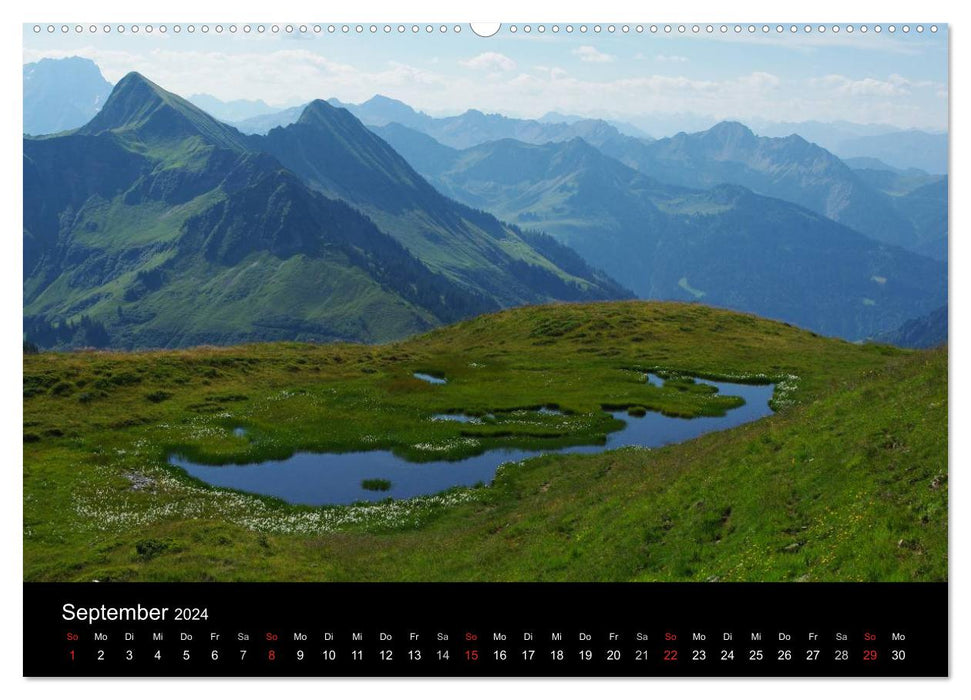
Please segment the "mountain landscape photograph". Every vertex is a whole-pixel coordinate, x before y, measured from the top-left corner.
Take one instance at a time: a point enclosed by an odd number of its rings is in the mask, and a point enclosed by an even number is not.
[[[23,27],[23,391],[24,577],[29,581],[946,581],[948,570],[948,32],[815,37],[783,34],[696,37],[640,33],[499,34],[487,40],[464,30],[417,37],[392,25],[383,38],[302,26],[278,32],[157,28],[151,33],[49,33]]]

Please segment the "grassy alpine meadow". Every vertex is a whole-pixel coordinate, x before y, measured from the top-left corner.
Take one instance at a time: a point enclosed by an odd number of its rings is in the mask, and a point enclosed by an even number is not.
[[[947,350],[906,351],[883,345],[846,343],[758,317],[698,305],[639,301],[523,307],[475,318],[399,342],[377,345],[279,343],[166,351],[44,353],[24,356],[24,568],[26,580],[535,581],[934,581],[947,579]],[[167,462],[174,452],[208,464],[249,463],[304,452],[390,450],[413,461],[457,459],[500,446],[534,448],[598,442],[623,425],[603,410],[656,411],[682,417],[721,415],[740,403],[691,377],[776,384],[772,417],[660,449],[626,448],[591,455],[553,454],[502,465],[493,483],[407,499],[314,508],[206,485]],[[478,423],[434,420],[441,413],[503,417]],[[645,381],[648,371],[668,379],[660,388]],[[447,379],[442,385],[415,378],[415,372]],[[388,484],[373,480],[363,487],[380,493]],[[516,413],[541,406],[558,412]]]

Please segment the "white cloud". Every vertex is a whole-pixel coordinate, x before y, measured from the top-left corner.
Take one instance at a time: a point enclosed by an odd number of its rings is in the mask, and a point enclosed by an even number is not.
[[[599,63],[605,63],[614,61],[615,57],[609,54],[603,53],[592,46],[586,45],[579,47],[572,52],[575,56],[579,57],[581,61]]]
[[[685,63],[689,60],[687,57],[676,55],[671,55],[659,54],[655,57],[655,61],[665,63]]]
[[[459,61],[462,66],[476,70],[504,71],[510,71],[515,70],[517,65],[515,61],[501,53],[493,52],[486,52],[464,61]]]
[[[896,85],[914,88],[939,87],[939,84],[929,80],[918,81],[912,80],[895,73],[888,76],[888,81]]]
[[[855,80],[846,76],[835,74],[811,79],[809,84],[819,88],[829,89],[841,95],[856,97],[888,97],[907,94],[909,90],[906,86],[896,82],[878,80],[870,77]]]
[[[761,90],[765,91],[777,89],[782,83],[781,79],[773,74],[765,72],[756,71],[748,75],[738,78],[738,83],[754,90]]]
[[[832,91],[840,95],[857,98],[874,97],[899,97],[909,95],[916,91],[927,89],[933,89],[938,91],[944,86],[934,81],[924,80],[912,80],[898,74],[894,73],[885,80],[869,77],[858,79],[851,78],[843,75],[833,74],[810,79],[810,84],[814,87]]]

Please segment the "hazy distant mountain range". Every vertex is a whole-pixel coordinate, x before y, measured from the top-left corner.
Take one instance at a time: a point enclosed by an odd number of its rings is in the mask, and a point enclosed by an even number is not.
[[[798,136],[762,138],[740,123],[721,123],[705,131],[652,141],[627,125],[555,114],[529,121],[471,110],[456,117],[434,118],[380,95],[358,106],[319,100],[278,113],[258,99],[223,103],[202,94],[185,101],[135,73],[127,75],[79,129],[55,136],[24,138],[24,312],[27,331],[46,345],[177,346],[273,339],[382,341],[493,308],[547,301],[626,297],[694,300],[756,313],[853,340],[877,336],[932,313],[947,303],[947,178],[868,156],[847,162]],[[199,104],[225,115],[238,115],[240,130],[211,117]],[[57,85],[56,60],[33,85]],[[34,90],[34,104],[43,104],[43,90]],[[81,67],[71,58],[65,74]]]
[[[841,157],[876,157],[897,168],[919,168],[935,174],[944,174],[948,172],[949,155],[947,134],[925,132],[918,130],[907,130],[859,137],[844,141],[833,150]]]
[[[899,210],[889,195],[871,187],[841,160],[824,149],[796,135],[780,138],[759,137],[746,127],[736,122],[723,122],[706,131],[692,134],[682,134],[648,143],[630,141],[600,144],[601,151],[644,173],[668,183],[702,188],[724,183],[740,184],[760,193],[799,204],[883,242],[895,244],[916,251],[937,245],[946,238],[947,227],[923,219],[915,220]]]
[[[398,100],[377,96],[360,105],[347,105],[331,99],[374,128],[398,123],[432,137],[437,143],[459,149],[509,138],[531,144],[567,141],[578,136],[607,154],[644,173],[665,182],[703,189],[722,183],[740,184],[760,193],[797,203],[876,239],[945,260],[947,249],[946,181],[940,176],[927,178],[925,184],[938,183],[924,193],[924,199],[938,191],[932,205],[943,209],[943,216],[916,215],[900,192],[892,194],[871,186],[851,168],[827,150],[795,134],[782,138],[759,137],[743,125],[731,122],[720,123],[706,131],[656,140],[629,136],[605,121],[583,119],[557,123],[517,119],[470,110],[456,117],[435,118],[416,111]],[[271,114],[236,124],[244,131],[264,132],[276,125]],[[295,110],[288,110],[279,121],[289,123]],[[905,141],[913,132],[900,132]]]
[[[923,171],[914,169],[900,170],[885,165],[875,159],[849,159],[854,166],[854,171],[860,179],[872,188],[885,194],[900,216],[909,220],[917,231],[923,231],[927,234],[912,250],[939,260],[946,260],[948,256],[948,176],[929,175]]]
[[[228,122],[244,133],[264,135],[274,128],[284,126],[295,123],[300,117],[307,105],[303,104],[267,114],[257,115],[244,119]]]
[[[948,343],[948,306],[945,305],[924,316],[914,319],[910,319],[897,328],[878,335],[874,340],[903,347],[916,348],[931,348]]]
[[[586,137],[595,129],[601,129],[605,136],[625,136],[648,142],[661,134],[703,132],[712,128],[718,120],[687,115],[681,123],[658,125],[662,130],[651,132],[623,121],[584,118],[551,112],[537,119],[517,119],[470,110],[458,116],[437,118],[415,110],[400,101],[378,95],[358,105],[329,100],[332,104],[346,108],[368,126],[382,126],[394,122],[427,133],[446,145],[462,148],[504,138],[513,138],[530,143],[565,140],[577,136]],[[875,157],[898,169],[917,168],[932,174],[946,174],[948,161],[948,134],[915,130],[904,130],[888,125],[863,125],[846,122],[824,123],[816,122],[782,123],[762,122],[751,127],[760,136],[783,138],[796,135],[829,151],[839,157]],[[292,123],[300,114],[301,106],[234,122],[234,126],[247,133],[265,133],[271,128]]]
[[[817,144],[843,159],[865,157],[879,158],[892,167],[903,169],[916,168],[932,174],[946,174],[948,170],[948,134],[943,132],[930,132],[912,129],[904,130],[883,124],[872,124],[864,125],[847,122],[836,122],[826,123],[810,121],[794,123],[755,123],[750,125],[760,136],[785,137],[796,133],[809,141]]]
[[[427,135],[393,124],[376,130],[444,193],[510,221],[547,231],[644,298],[689,299],[747,310],[844,337],[863,337],[876,330],[897,325],[908,318],[903,308],[916,301],[911,313],[916,316],[932,308],[925,304],[945,298],[944,265],[873,240],[803,208],[778,199],[764,197],[732,184],[703,190],[671,185],[643,175],[580,139],[537,146],[508,139],[463,150],[452,149],[433,142]]]
[[[91,119],[104,104],[113,86],[104,79],[98,66],[92,61],[76,57],[62,59],[43,59],[35,63],[25,64],[23,68],[23,132],[30,134],[49,134],[79,127]]]
[[[244,99],[224,101],[207,94],[195,94],[186,98],[189,102],[202,109],[217,119],[229,123],[278,113],[281,109],[270,106],[260,99],[251,100]]]
[[[368,127],[379,127],[394,123],[404,125],[430,135],[441,143],[457,148],[461,148],[510,137],[527,143],[541,144],[553,141],[564,141],[579,137],[598,143],[612,139],[634,139],[640,141],[642,137],[630,136],[637,128],[620,123],[623,131],[613,123],[602,120],[563,116],[561,121],[550,121],[560,115],[546,115],[539,120],[510,118],[499,114],[485,114],[477,110],[469,110],[455,117],[436,118],[414,110],[403,102],[378,95],[359,105],[344,103],[334,98],[327,100],[331,105],[346,109]],[[244,133],[265,134],[274,128],[294,123],[303,112],[305,105],[232,123]]]

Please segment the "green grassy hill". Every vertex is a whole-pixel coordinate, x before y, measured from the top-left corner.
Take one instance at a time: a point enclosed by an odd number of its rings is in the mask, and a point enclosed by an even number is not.
[[[378,346],[285,343],[144,353],[50,353],[24,356],[24,563],[26,580],[477,580],[720,581],[943,580],[947,578],[947,349],[913,352],[880,345],[855,345],[759,318],[697,305],[639,302],[524,307],[472,319],[401,342]],[[165,463],[173,448],[216,463],[286,456],[296,450],[394,449],[404,453],[429,443],[455,455],[493,445],[592,440],[618,427],[601,406],[638,406],[684,416],[718,413],[727,406],[690,381],[673,381],[658,389],[642,381],[646,371],[777,382],[775,416],[656,451],[630,448],[593,455],[551,455],[502,467],[493,485],[396,502],[313,508],[206,486]],[[448,410],[481,412],[552,404],[567,411],[566,419],[504,435],[479,433],[470,448],[463,424],[429,421],[429,415]],[[434,387],[411,377],[416,370],[445,375],[449,383]],[[233,436],[238,425],[248,428],[248,440]]]

